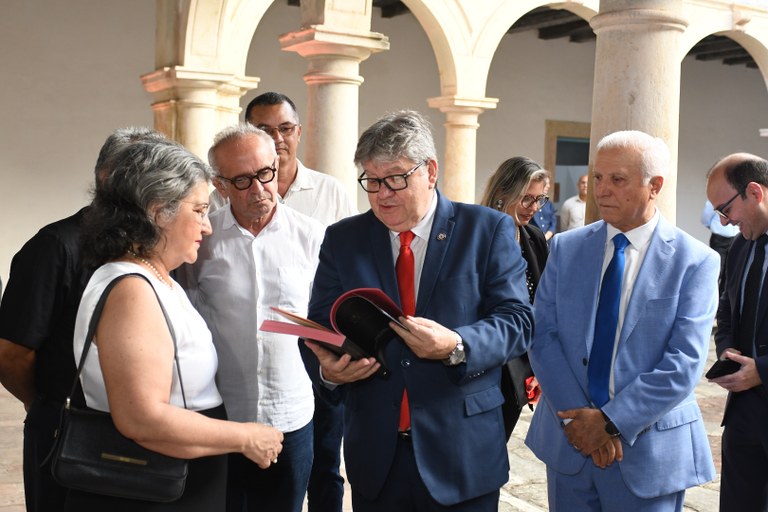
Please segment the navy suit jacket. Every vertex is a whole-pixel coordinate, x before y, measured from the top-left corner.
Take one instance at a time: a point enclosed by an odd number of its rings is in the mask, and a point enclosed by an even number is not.
[[[627,305],[613,367],[615,396],[601,408],[619,428],[625,457],[618,464],[627,487],[637,496],[646,499],[673,493],[711,480],[715,474],[709,443],[694,392],[706,362],[714,313],[719,265],[717,253],[667,222],[661,217],[652,235]],[[550,255],[536,294],[536,334],[528,355],[543,392],[528,432],[526,443],[548,467],[560,473],[574,475],[593,462],[569,445],[557,412],[591,406],[587,380],[588,361],[593,341],[595,319],[607,233],[606,222],[599,221],[587,226],[556,235],[552,241]]]
[[[720,356],[726,348],[734,348],[741,351],[746,356],[753,357],[752,347],[743,347],[740,343],[740,330],[742,279],[747,270],[746,265],[752,251],[753,242],[741,236],[736,236],[726,259],[726,267],[724,292],[720,298],[717,315],[717,329],[715,337],[717,355]],[[768,279],[764,279],[756,319],[755,339],[764,344],[768,339]],[[762,387],[768,391],[768,355],[755,358],[756,367],[763,383]],[[727,424],[728,414],[731,405],[730,392],[724,414],[723,424]]]
[[[376,499],[387,477],[396,450],[399,411],[403,390],[407,385],[411,414],[412,444],[419,473],[431,495],[442,505],[456,504],[499,489],[508,479],[509,467],[501,408],[500,369],[504,362],[525,352],[531,337],[533,317],[526,290],[523,261],[515,237],[515,224],[509,216],[481,206],[451,202],[438,194],[438,202],[419,285],[415,316],[426,317],[458,332],[465,342],[467,362],[450,368],[440,361],[420,359],[400,340],[389,341],[385,349],[385,361],[392,374],[386,378],[378,376],[337,387],[332,391],[345,405],[344,447],[346,470],[351,485],[367,499]],[[360,287],[378,287],[399,304],[399,297],[389,229],[370,211],[341,221],[327,228],[309,307],[309,318],[328,326],[331,305],[343,292]],[[317,359],[309,350],[302,348],[310,376],[320,388]]]

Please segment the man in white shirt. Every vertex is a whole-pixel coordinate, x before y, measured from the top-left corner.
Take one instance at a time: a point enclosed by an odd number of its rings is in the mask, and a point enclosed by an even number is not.
[[[566,199],[560,209],[560,219],[561,227],[560,231],[565,231],[579,227],[584,226],[588,179],[588,175],[584,175],[579,178],[577,185],[578,187],[578,195]]]
[[[280,460],[264,471],[243,456],[230,456],[226,510],[233,512],[271,510],[301,512],[313,459],[313,425],[314,401],[311,383],[305,370],[295,337],[262,332],[258,329],[263,320],[277,318],[271,307],[279,307],[305,317],[324,228],[321,223],[279,203],[277,194],[280,165],[274,144],[267,133],[249,124],[226,128],[217,135],[209,152],[209,162],[218,175],[213,184],[229,204],[213,213],[210,218],[214,233],[202,242],[197,263],[184,268],[179,278],[212,332],[219,359],[218,383],[230,420],[262,422],[281,430],[285,437]]]
[[[267,92],[256,97],[248,105],[245,112],[246,121],[268,133],[274,140],[280,162],[280,172],[277,179],[278,191],[281,202],[319,221],[326,226],[358,212],[340,182],[333,177],[307,168],[298,159],[298,146],[301,136],[301,126],[295,105],[289,97],[275,92]],[[343,423],[343,405],[331,404],[316,394],[314,424],[314,461],[308,489],[308,512],[342,512],[344,480],[339,471]]]

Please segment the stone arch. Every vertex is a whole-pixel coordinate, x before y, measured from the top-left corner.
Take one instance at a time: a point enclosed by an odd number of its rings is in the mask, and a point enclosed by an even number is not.
[[[161,3],[159,16],[166,20],[175,20],[175,25],[161,24],[158,39],[158,67],[176,65],[191,69],[198,69],[244,76],[247,54],[253,34],[268,8],[273,4],[275,0],[191,0],[181,3],[181,10],[176,12],[174,3]]]
[[[680,62],[686,56],[696,43],[710,35],[720,35],[729,37],[741,45],[754,59],[768,88],[768,19],[763,11],[753,10],[746,6],[725,6],[718,4],[705,6],[701,5],[691,6],[687,13],[692,22],[684,34],[679,56]]]
[[[526,13],[538,7],[549,6],[566,9],[588,20],[597,13],[599,1],[595,0],[556,2],[544,0],[532,0],[515,2],[501,1],[473,4],[471,10],[456,0],[403,0],[425,30],[433,48],[440,72],[441,94],[478,98],[483,97],[491,62],[501,40],[511,26]]]

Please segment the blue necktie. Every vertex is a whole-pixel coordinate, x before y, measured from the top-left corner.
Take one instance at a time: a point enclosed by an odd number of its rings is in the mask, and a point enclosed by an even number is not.
[[[598,407],[602,407],[609,399],[609,385],[611,364],[616,335],[618,321],[621,289],[625,258],[624,251],[629,242],[625,235],[619,233],[613,238],[614,248],[614,254],[603,276],[596,316],[594,338],[588,365],[588,388],[593,404]]]

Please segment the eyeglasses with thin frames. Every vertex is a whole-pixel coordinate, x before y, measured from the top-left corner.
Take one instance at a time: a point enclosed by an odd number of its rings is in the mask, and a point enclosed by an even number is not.
[[[275,178],[277,170],[275,161],[272,166],[263,168],[256,171],[252,174],[245,174],[237,176],[233,178],[227,178],[220,175],[216,178],[230,183],[238,190],[243,191],[248,189],[252,186],[253,180],[256,180],[263,184],[269,183]]]
[[[373,193],[377,192],[381,189],[381,185],[384,184],[387,188],[393,192],[407,188],[407,178],[423,165],[428,162],[428,160],[424,160],[404,174],[396,174],[384,177],[385,178],[364,178],[365,171],[360,175],[357,181],[366,192]]]
[[[206,203],[198,203],[191,201],[180,200],[179,202],[193,205],[193,211],[200,216],[201,224],[208,217],[210,204]]]
[[[525,208],[531,208],[534,204],[539,208],[543,207],[549,200],[549,198],[546,194],[542,194],[535,196],[525,194],[519,203]]]
[[[724,203],[715,208],[714,207],[714,212],[718,214],[722,218],[726,220],[730,221],[730,219],[726,210],[735,199],[743,194],[743,192],[737,192],[734,196]]]
[[[274,138],[277,132],[284,138],[289,137],[294,134],[296,128],[301,125],[295,124],[290,124],[286,123],[275,127],[263,124],[257,125],[257,128],[261,129]]]

